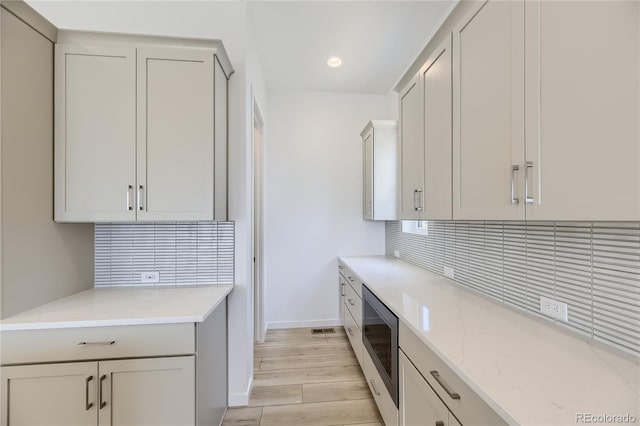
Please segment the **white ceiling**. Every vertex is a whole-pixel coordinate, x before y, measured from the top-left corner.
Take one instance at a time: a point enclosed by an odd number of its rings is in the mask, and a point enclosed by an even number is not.
[[[26,0],[29,4],[58,28],[68,29],[222,39],[233,63],[245,63],[247,21],[252,25],[267,84],[270,89],[298,89],[368,93],[388,93],[415,59],[457,0],[387,1],[154,1],[76,1]],[[326,65],[327,58],[334,55],[341,57],[344,63],[340,68],[332,69]]]
[[[413,62],[456,2],[449,0],[444,1],[253,1],[248,6],[267,82],[270,88],[285,88],[367,93],[388,93]],[[335,55],[340,57],[343,62],[341,67],[333,69],[326,65],[327,58]]]

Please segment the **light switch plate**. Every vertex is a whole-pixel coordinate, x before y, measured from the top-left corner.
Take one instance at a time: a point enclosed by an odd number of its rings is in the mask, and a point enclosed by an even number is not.
[[[567,303],[566,303],[542,296],[540,296],[540,312],[551,317],[567,322],[568,320],[568,307]]]
[[[443,272],[446,278],[454,279],[454,277],[455,273],[454,268],[445,266],[443,268]]]

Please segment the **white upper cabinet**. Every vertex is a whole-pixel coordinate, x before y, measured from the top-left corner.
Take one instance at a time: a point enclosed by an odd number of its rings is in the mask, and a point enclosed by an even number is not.
[[[445,220],[452,219],[452,41],[450,35],[433,53],[421,71],[421,82],[424,131],[424,200],[422,219],[435,220]]]
[[[55,89],[55,218],[60,221],[80,221],[135,220],[134,201],[134,186],[136,182],[136,109],[135,47],[57,45],[55,55],[56,68]]]
[[[455,27],[453,35],[454,63],[453,189],[453,218],[467,220],[524,220],[524,201],[516,200],[518,191],[518,169],[522,167],[524,156],[524,7],[523,1],[501,1],[494,0],[480,3]]]
[[[138,127],[137,152],[138,156],[137,181],[141,202],[138,206],[138,220],[213,220],[214,196],[214,88],[213,70],[214,58],[209,52],[196,49],[154,47],[137,49]]]
[[[420,106],[420,76],[418,73],[400,94],[400,154],[401,174],[399,208],[399,219],[418,219],[422,218],[424,183],[424,146],[422,128],[422,110]]]
[[[374,120],[369,122],[361,134],[363,145],[363,178],[364,182],[363,205],[363,219],[368,220],[395,220],[397,216],[397,198],[398,186],[397,182],[398,146],[398,131],[397,122],[392,120]]]
[[[233,71],[220,43],[147,37],[67,32],[61,32],[56,49],[55,220],[61,222],[85,222],[203,220],[227,220],[227,119],[228,77]]]
[[[526,153],[528,186],[526,216],[529,220],[640,220],[640,3],[636,1],[583,1],[577,2],[531,1],[525,3],[526,13]]]

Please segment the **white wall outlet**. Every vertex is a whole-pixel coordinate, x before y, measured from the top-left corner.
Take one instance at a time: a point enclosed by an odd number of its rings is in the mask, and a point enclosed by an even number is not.
[[[551,317],[567,322],[568,320],[568,306],[566,303],[551,299],[544,296],[540,296],[540,312]]]
[[[142,272],[140,275],[140,282],[145,283],[158,283],[159,281],[159,272],[154,271],[152,272]]]
[[[400,251],[398,250],[394,250],[394,255],[396,258],[400,258]]]
[[[454,279],[454,268],[444,266],[443,269],[444,276],[451,279]]]

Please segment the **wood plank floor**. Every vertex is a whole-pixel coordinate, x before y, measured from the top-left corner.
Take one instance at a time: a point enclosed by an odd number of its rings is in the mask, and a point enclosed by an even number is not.
[[[384,426],[379,413],[345,333],[343,327],[334,327],[337,333],[313,335],[310,328],[269,330],[263,344],[256,344],[254,352],[254,385],[249,404],[247,408],[229,408],[222,426],[341,426],[345,425],[372,426]]]

